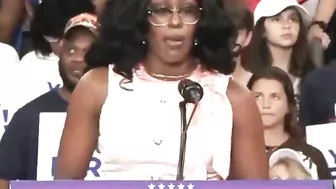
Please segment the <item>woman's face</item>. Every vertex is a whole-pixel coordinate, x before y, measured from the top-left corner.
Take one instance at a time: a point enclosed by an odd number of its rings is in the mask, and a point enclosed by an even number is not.
[[[295,8],[290,8],[273,17],[266,18],[264,25],[265,29],[265,36],[269,44],[272,45],[284,48],[288,48],[293,46],[296,42],[298,38],[300,27],[300,19],[298,11],[297,12]]]
[[[173,64],[176,63],[180,63],[190,57],[193,45],[194,45],[194,35],[201,12],[196,0],[152,0],[149,6],[149,13],[148,20],[150,23],[150,29],[147,38],[147,42],[149,46],[149,51],[150,55],[154,56],[159,60],[165,63]]]
[[[262,117],[262,120],[265,127],[269,127],[276,126],[284,122],[284,118],[288,110],[288,106],[287,97],[284,90],[283,85],[279,82],[275,80],[269,79],[261,79],[256,81],[252,87],[251,91],[253,92]]]

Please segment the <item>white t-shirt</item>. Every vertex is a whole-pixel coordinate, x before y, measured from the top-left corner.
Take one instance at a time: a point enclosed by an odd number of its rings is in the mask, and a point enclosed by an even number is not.
[[[36,51],[32,51],[23,56],[20,62],[23,64],[40,64],[51,63],[53,64],[58,63],[59,59],[59,57],[53,53],[48,56],[44,56],[39,53],[35,52]]]
[[[58,64],[58,57],[53,55],[48,57],[44,57],[37,55],[33,52],[26,54],[25,56],[20,64],[16,64],[11,66],[6,66],[5,69],[1,69],[0,74],[0,114],[0,137],[1,138],[5,125],[8,125],[12,117],[17,110],[34,99],[54,88],[61,87],[62,81],[59,75]]]
[[[20,60],[17,52],[13,47],[9,45],[4,43],[0,43],[0,56],[1,54],[0,63],[1,68],[4,65],[16,64],[20,62]]]

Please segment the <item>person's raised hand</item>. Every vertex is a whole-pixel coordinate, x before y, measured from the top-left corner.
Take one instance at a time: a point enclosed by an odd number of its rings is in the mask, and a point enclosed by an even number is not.
[[[316,25],[312,25],[309,30],[308,34],[308,38],[311,42],[315,38],[320,40],[323,47],[326,48],[329,46],[330,42],[331,41],[329,36],[322,30],[320,26]]]

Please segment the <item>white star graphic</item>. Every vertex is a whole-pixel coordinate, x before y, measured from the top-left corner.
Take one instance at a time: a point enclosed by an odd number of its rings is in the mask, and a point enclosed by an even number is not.
[[[181,182],[178,186],[178,189],[184,189],[184,186]]]
[[[168,186],[169,189],[174,189],[175,188],[175,184],[174,186],[171,182]]]
[[[194,187],[195,186],[191,183],[187,186],[188,188],[189,189],[193,189]]]
[[[148,189],[154,189],[155,187],[155,185],[151,183],[152,184],[148,185]]]
[[[162,184],[158,185],[159,189],[164,189],[165,187],[166,186],[161,183]]]

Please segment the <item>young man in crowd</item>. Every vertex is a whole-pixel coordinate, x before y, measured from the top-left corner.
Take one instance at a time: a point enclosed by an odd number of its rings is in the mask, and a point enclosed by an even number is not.
[[[39,114],[42,112],[66,112],[68,101],[77,83],[85,72],[86,66],[84,62],[84,56],[94,40],[96,35],[98,25],[96,16],[85,13],[72,18],[67,24],[65,29],[64,36],[61,42],[61,50],[59,64],[59,72],[63,82],[63,88],[52,90],[37,98],[21,108],[16,112],[6,130],[0,143],[0,189],[8,189],[10,180],[36,180],[37,174],[38,143],[39,129]]]
[[[233,1],[226,5],[227,9],[226,8],[227,13],[231,19],[238,31],[238,35],[233,50],[236,56],[234,60],[236,65],[234,72],[232,74],[235,80],[241,85],[246,86],[252,74],[248,70],[248,63],[249,59],[247,58],[248,54],[248,49],[247,48],[251,40],[253,27],[254,25],[253,18],[253,14],[245,3],[238,1]]]

